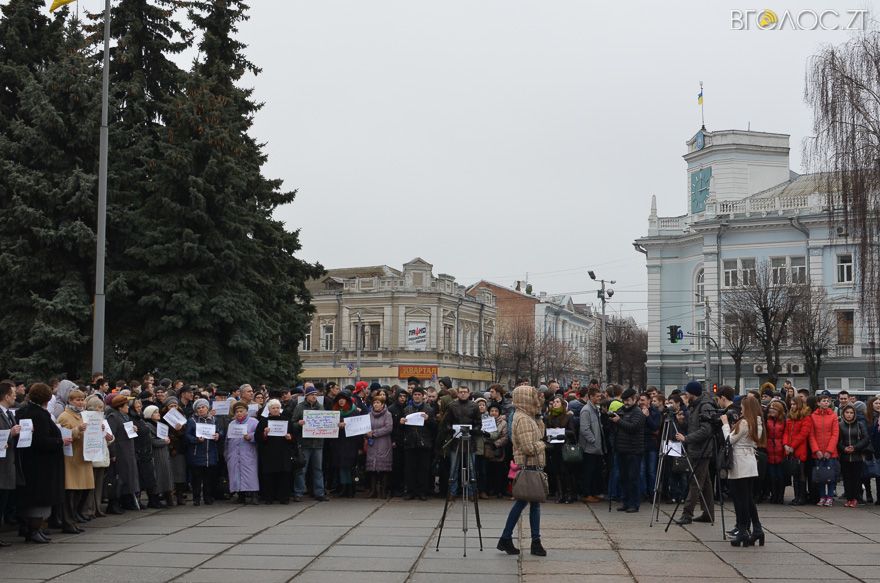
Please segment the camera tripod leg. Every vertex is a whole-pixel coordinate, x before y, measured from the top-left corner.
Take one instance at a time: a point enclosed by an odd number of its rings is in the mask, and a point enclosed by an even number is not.
[[[444,507],[439,526],[439,531],[435,550],[439,552],[440,539],[441,539],[446,517],[449,504],[449,496],[447,495],[444,502]]]

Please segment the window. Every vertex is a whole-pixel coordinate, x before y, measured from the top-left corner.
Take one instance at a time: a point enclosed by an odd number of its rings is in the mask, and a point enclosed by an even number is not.
[[[311,330],[309,330],[304,336],[302,340],[300,341],[299,346],[299,351],[306,352],[311,350]]]
[[[806,271],[806,258],[802,256],[800,257],[790,257],[790,281],[794,283],[802,284],[807,282]]]
[[[706,350],[706,330],[705,321],[697,321],[696,324],[696,349],[702,351]]]
[[[493,350],[493,337],[492,333],[488,332],[484,332],[484,342],[483,349],[484,353],[491,353]]]
[[[322,326],[322,343],[321,348],[325,351],[330,351],[334,350],[334,330],[335,326],[332,324],[326,324]]]
[[[449,352],[453,352],[453,331],[454,327],[450,324],[444,324],[443,329],[443,347],[444,351]]]
[[[739,285],[738,274],[738,264],[736,259],[731,260],[724,260],[723,264],[724,274],[724,287],[735,287]]]
[[[837,255],[837,283],[853,283],[853,256],[850,254]]]
[[[830,391],[840,391],[843,385],[842,382],[842,378],[838,377],[826,377],[825,382],[825,388]]]
[[[362,334],[361,345],[363,349],[375,351],[380,349],[381,328],[379,324],[364,324],[362,328]]]
[[[787,279],[787,257],[775,257],[771,259],[771,276],[773,285],[783,285]]]
[[[742,279],[742,285],[747,286],[755,285],[757,277],[755,258],[749,258],[747,259],[741,259]]]
[[[837,311],[837,345],[854,345],[854,312],[850,310],[846,311]]]
[[[703,304],[705,301],[705,276],[704,269],[700,268],[697,273],[694,287],[695,291],[695,303],[699,305]]]
[[[423,273],[419,272],[417,272],[412,274],[412,279],[414,288],[415,287],[421,287],[424,285],[423,282]]]
[[[866,386],[864,377],[849,377],[848,382],[849,380],[849,390],[854,391],[865,390]]]

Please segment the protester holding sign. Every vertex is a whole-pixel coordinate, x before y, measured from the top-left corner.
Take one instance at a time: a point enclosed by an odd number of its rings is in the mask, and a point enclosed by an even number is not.
[[[4,448],[0,454],[0,509],[5,509],[10,498],[16,487],[16,456],[15,445],[20,427],[16,422],[13,414],[10,408],[15,405],[15,388],[14,383],[3,380],[0,384],[0,431],[8,432],[8,438],[0,443],[0,448]],[[11,544],[0,539],[0,547],[5,547]]]
[[[337,395],[332,410],[338,412],[341,419],[339,423],[339,437],[331,442],[330,446],[333,452],[333,459],[338,477],[339,488],[343,497],[353,498],[355,494],[355,486],[353,480],[352,471],[357,462],[358,453],[363,443],[363,436],[348,437],[345,432],[345,419],[352,416],[356,416],[363,413],[355,403],[350,392],[344,390]]]
[[[143,414],[152,449],[155,475],[156,480],[155,487],[157,494],[156,504],[160,507],[167,507],[173,505],[172,494],[174,488],[169,448],[171,440],[168,434],[168,426],[162,422],[159,410],[154,404],[145,408]],[[163,433],[160,437],[160,427]]]
[[[433,408],[426,403],[424,390],[421,386],[415,385],[412,392],[412,404],[405,408],[400,423],[404,428],[404,441],[407,499],[411,500],[417,496],[421,500],[426,500],[430,490],[433,443],[433,436],[436,425],[436,417]]]
[[[181,506],[185,504],[185,492],[187,484],[188,467],[186,457],[187,444],[185,438],[186,418],[180,415],[183,420],[177,424],[169,422],[170,429],[169,434],[170,441],[169,446],[169,456],[171,464],[175,495],[174,504]],[[169,412],[174,411],[179,414],[179,402],[176,397],[167,397],[160,411],[162,418],[168,421],[169,417]]]
[[[247,404],[238,401],[232,407],[231,413],[233,417],[227,429],[227,437],[225,445],[225,457],[229,479],[229,491],[238,494],[238,503],[246,504],[248,499],[252,501],[255,494],[260,491],[260,484],[258,476],[258,458],[257,443],[255,438],[258,422],[255,418],[249,417]],[[233,437],[233,433],[241,434],[241,437]]]
[[[218,449],[217,443],[221,436],[216,430],[214,419],[210,412],[209,404],[206,399],[200,398],[195,401],[193,407],[193,415],[187,422],[185,433],[185,439],[187,444],[186,457],[190,472],[193,501],[193,506],[199,506],[203,497],[206,506],[213,504],[213,494],[217,477]],[[207,432],[204,427],[211,427]]]
[[[155,464],[153,452],[152,436],[146,422],[143,418],[142,413],[145,402],[140,399],[133,399],[130,405],[129,416],[137,430],[135,438],[135,454],[137,462],[139,478],[139,492],[146,491],[148,498],[147,508],[161,509],[165,507],[160,502],[157,489]]]
[[[110,501],[107,512],[111,514],[121,514],[126,510],[140,510],[139,505],[136,499],[136,493],[140,490],[138,470],[133,438],[130,438],[125,425],[132,422],[129,416],[129,397],[122,395],[115,395],[111,401],[111,409],[107,415],[106,420],[115,439],[110,448],[111,464],[108,472],[114,475],[114,487],[105,493]]]
[[[107,516],[101,509],[101,503],[104,492],[104,480],[106,471],[110,464],[109,444],[115,439],[111,433],[104,432],[104,404],[101,398],[95,394],[86,399],[86,410],[83,415],[84,421],[87,415],[90,419],[84,440],[84,458],[88,453],[91,461],[95,487],[83,511],[85,517],[90,519]],[[97,434],[95,428],[93,424],[97,425]]]
[[[301,438],[304,424],[304,411],[324,411],[324,407],[317,402],[318,390],[312,385],[305,388],[305,399],[297,404],[291,420],[295,423],[296,438],[299,439],[304,461],[303,465],[297,472],[295,479],[294,500],[299,502],[306,491],[305,478],[310,466],[312,470],[313,486],[313,494],[318,501],[329,501],[325,494],[323,471],[323,453],[324,443],[322,439],[310,438]]]
[[[271,504],[276,500],[282,504],[288,504],[290,499],[293,440],[294,426],[293,422],[282,416],[282,405],[278,399],[270,399],[266,407],[269,413],[267,417],[260,418],[255,431],[259,444],[260,467],[261,471],[260,482],[262,489],[262,497],[265,504]]]
[[[370,492],[369,497],[383,499],[390,496],[389,483],[390,473],[393,467],[392,432],[394,424],[392,415],[388,410],[384,400],[377,395],[372,398],[372,410],[370,414],[371,431],[366,434],[367,439],[366,470],[370,478]]]
[[[72,441],[62,438],[60,430],[46,409],[52,396],[52,389],[44,383],[34,383],[29,389],[27,403],[16,412],[16,419],[20,426],[25,419],[32,422],[32,442],[30,447],[17,449],[24,481],[17,491],[17,501],[20,506],[25,540],[36,543],[45,543],[50,542],[41,531],[42,522],[50,515],[52,506],[64,504],[64,463],[63,446]]]
[[[83,523],[87,522],[84,511],[95,486],[91,461],[84,460],[84,434],[87,426],[83,419],[82,414],[85,408],[85,394],[77,389],[71,389],[67,395],[67,405],[57,420],[59,425],[71,431],[73,455],[64,457],[65,473],[65,501],[63,509],[63,523],[65,528],[75,533],[78,529],[76,522]]]

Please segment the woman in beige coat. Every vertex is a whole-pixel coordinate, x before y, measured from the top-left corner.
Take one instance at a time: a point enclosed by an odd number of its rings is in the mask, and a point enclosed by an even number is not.
[[[755,448],[762,447],[766,442],[766,433],[764,429],[761,405],[753,395],[748,395],[742,399],[742,415],[731,428],[726,414],[721,416],[723,436],[730,441],[732,452],[732,466],[727,475],[728,484],[734,504],[736,515],[736,526],[730,543],[734,546],[751,546],[757,541],[764,546],[764,535],[754,500],[754,478],[758,476],[758,468]]]
[[[86,426],[82,418],[82,412],[85,406],[85,394],[76,388],[68,392],[68,403],[64,410],[58,418],[58,422],[62,427],[71,430],[73,455],[64,457],[65,473],[65,502],[63,508],[65,533],[69,530],[83,532],[75,523],[84,523],[88,520],[84,515],[87,507],[89,498],[93,493],[95,487],[94,476],[91,462],[85,461],[83,454],[83,439]]]

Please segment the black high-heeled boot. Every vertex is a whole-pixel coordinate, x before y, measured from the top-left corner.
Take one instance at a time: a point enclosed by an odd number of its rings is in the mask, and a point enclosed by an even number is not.
[[[734,537],[730,539],[731,546],[735,547],[746,546],[750,546],[751,542],[751,538],[749,533],[747,530],[743,530],[737,529],[738,531]]]
[[[749,542],[749,546],[753,546],[757,540],[759,546],[764,546],[765,542],[765,534],[760,524],[758,524],[754,529],[750,536]]]

